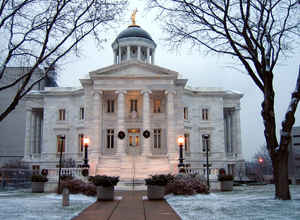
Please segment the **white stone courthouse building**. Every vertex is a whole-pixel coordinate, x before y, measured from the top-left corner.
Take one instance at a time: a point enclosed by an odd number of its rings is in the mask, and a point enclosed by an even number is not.
[[[178,136],[185,136],[184,153],[184,162],[190,173],[195,171],[205,174],[206,170],[206,153],[207,149],[211,175],[217,175],[219,168],[224,168],[227,172],[236,174],[238,168],[244,164],[241,149],[240,107],[241,93],[213,88],[200,88],[194,89],[186,87],[187,79],[180,79],[178,72],[155,65],[155,54],[156,44],[148,33],[139,26],[131,25],[119,34],[112,45],[114,56],[114,64],[110,66],[89,72],[89,77],[80,80],[82,88],[47,88],[43,91],[32,91],[26,98],[26,132],[24,161],[36,168],[56,168],[58,163],[61,150],[65,158],[73,158],[77,164],[82,164],[84,147],[83,142],[83,137],[89,137],[88,157],[90,168],[90,175],[101,174],[120,176],[121,179],[132,179],[133,175],[137,179],[141,179],[153,174],[178,172],[179,148],[177,142]]]

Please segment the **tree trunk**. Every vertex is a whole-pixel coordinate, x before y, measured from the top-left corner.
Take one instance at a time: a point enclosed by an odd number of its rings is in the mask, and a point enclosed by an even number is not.
[[[278,181],[276,184],[279,186],[277,187],[276,188],[276,198],[284,200],[290,200],[291,198],[290,192],[289,189],[288,169],[288,150],[285,151],[280,153],[279,161],[278,162],[279,164],[278,169]]]
[[[275,185],[275,197],[276,199],[289,200],[291,199],[291,197],[289,189],[288,168],[288,151],[285,151],[272,157],[273,173]]]
[[[265,71],[264,74],[265,78],[264,83],[264,100],[262,104],[262,115],[264,122],[265,130],[264,132],[268,150],[272,160],[274,181],[275,183],[275,198],[278,199],[287,200],[291,199],[289,190],[288,177],[288,148],[280,148],[277,140],[276,133],[276,123],[274,109],[274,99],[275,95],[272,83],[273,83],[273,73],[270,71]]]

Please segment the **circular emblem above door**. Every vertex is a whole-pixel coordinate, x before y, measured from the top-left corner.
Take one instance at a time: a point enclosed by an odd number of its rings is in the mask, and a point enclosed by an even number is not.
[[[150,136],[150,132],[147,130],[146,129],[143,133],[143,135],[145,138],[149,138]]]
[[[118,138],[122,140],[122,139],[126,138],[124,137],[126,136],[124,131],[119,131],[118,134]]]

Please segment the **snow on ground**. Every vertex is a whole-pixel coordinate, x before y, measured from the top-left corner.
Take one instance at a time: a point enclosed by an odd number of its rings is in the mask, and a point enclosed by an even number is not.
[[[267,185],[265,186],[249,186],[235,187],[233,192],[212,193],[208,195],[204,195],[200,194],[192,196],[177,196],[171,195],[165,196],[168,202],[183,220],[262,220],[300,220],[300,185],[296,186],[291,186],[291,191],[293,200],[289,201],[274,200],[274,185]],[[32,193],[28,190],[26,191],[17,190],[13,191],[0,191],[0,220],[38,220],[42,219],[51,220],[69,220],[97,200],[95,197],[89,197],[82,195],[70,195],[70,206],[66,207],[62,207],[62,196],[55,194],[46,194]]]
[[[69,220],[73,217],[77,215],[84,209],[96,201],[96,197],[89,197],[82,195],[70,195],[70,206],[66,207],[62,207],[62,196],[56,194],[32,193],[28,191],[0,191],[0,220],[39,220],[43,219],[52,220]]]
[[[300,186],[291,186],[292,201],[288,201],[274,200],[274,185],[267,185],[265,186],[250,186],[234,187],[234,191],[230,192],[214,193],[207,195],[200,194],[192,196],[177,196],[169,195],[165,197],[171,206],[183,220],[241,220],[293,220],[300,220]]]

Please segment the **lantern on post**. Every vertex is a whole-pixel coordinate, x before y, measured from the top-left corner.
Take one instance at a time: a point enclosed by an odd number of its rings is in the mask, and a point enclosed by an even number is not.
[[[185,140],[186,139],[182,136],[179,136],[177,140],[179,147],[179,165],[178,163],[179,172],[186,172],[184,171],[183,154],[183,147]]]
[[[90,141],[88,137],[84,137],[83,143],[84,145],[84,162],[83,167],[89,168],[87,167],[89,167],[88,162],[88,146]]]

